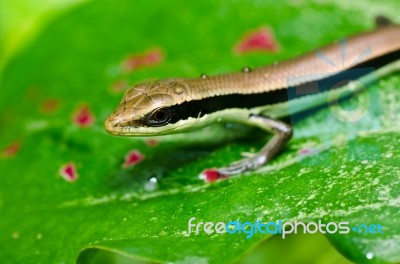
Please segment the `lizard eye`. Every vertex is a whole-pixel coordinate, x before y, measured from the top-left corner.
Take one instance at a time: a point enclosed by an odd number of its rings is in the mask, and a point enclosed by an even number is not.
[[[171,112],[169,109],[165,108],[161,108],[154,110],[150,115],[149,114],[148,123],[153,126],[160,126],[164,125],[170,121],[171,117]]]

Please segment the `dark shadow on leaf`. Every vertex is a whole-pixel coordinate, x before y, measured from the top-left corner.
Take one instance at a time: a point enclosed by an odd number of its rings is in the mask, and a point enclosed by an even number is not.
[[[127,190],[138,192],[147,192],[146,187],[152,177],[157,178],[157,188],[165,190],[169,188],[177,188],[185,186],[189,184],[203,184],[203,180],[199,180],[198,175],[202,172],[195,169],[192,170],[191,167],[196,167],[196,163],[201,160],[206,158],[214,152],[230,145],[243,145],[256,146],[260,149],[270,135],[258,129],[250,128],[239,128],[237,135],[226,140],[205,142],[196,142],[192,143],[189,141],[166,144],[158,147],[154,147],[142,162],[128,169],[116,168],[115,174],[109,184],[111,189],[120,191]],[[183,174],[178,172],[184,169],[187,172],[184,177],[178,176]],[[242,158],[238,155],[237,159]]]

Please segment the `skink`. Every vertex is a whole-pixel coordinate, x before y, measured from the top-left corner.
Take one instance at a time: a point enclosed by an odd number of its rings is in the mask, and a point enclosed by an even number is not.
[[[125,136],[154,136],[186,132],[207,126],[217,122],[236,122],[258,127],[274,135],[261,150],[253,156],[238,161],[218,170],[219,174],[228,176],[256,169],[268,162],[282,149],[292,136],[292,127],[278,119],[280,118],[327,103],[327,98],[335,98],[326,93],[340,93],[344,90],[354,93],[361,88],[353,83],[351,79],[368,78],[368,71],[352,76],[350,81],[341,82],[345,76],[349,80],[348,74],[351,70],[373,68],[375,76],[381,76],[400,69],[400,27],[391,23],[385,18],[377,18],[378,25],[377,29],[347,38],[346,43],[338,42],[288,61],[255,69],[245,68],[240,72],[209,76],[203,75],[199,78],[176,78],[138,84],[127,91],[118,107],[105,121],[106,131],[114,135]],[[313,92],[309,92],[310,87],[314,87]],[[294,90],[296,96],[291,96]]]

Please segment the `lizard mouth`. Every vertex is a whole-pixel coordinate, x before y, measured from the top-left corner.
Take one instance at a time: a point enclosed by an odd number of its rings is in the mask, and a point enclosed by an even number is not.
[[[159,132],[152,130],[152,128],[145,126],[140,122],[135,121],[133,120],[129,120],[129,121],[119,118],[115,118],[115,116],[111,115],[105,120],[104,125],[106,132],[113,135],[122,136],[141,136],[139,137],[153,136]]]
[[[105,130],[109,133],[112,134],[116,135],[120,135],[129,130],[132,128],[136,128],[140,126],[135,126],[134,121],[128,121],[112,114],[111,115],[107,117],[104,123]]]

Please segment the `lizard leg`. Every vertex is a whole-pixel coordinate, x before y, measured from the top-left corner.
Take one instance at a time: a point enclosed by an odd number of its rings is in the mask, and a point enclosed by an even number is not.
[[[267,117],[266,116],[251,114],[246,122],[247,124],[256,126],[260,128],[273,134],[273,136],[261,150],[253,156],[235,162],[226,167],[218,169],[219,174],[230,176],[250,170],[253,170],[258,168],[266,163],[272,159],[286,144],[290,139],[292,135],[292,128],[287,124],[278,120]]]

